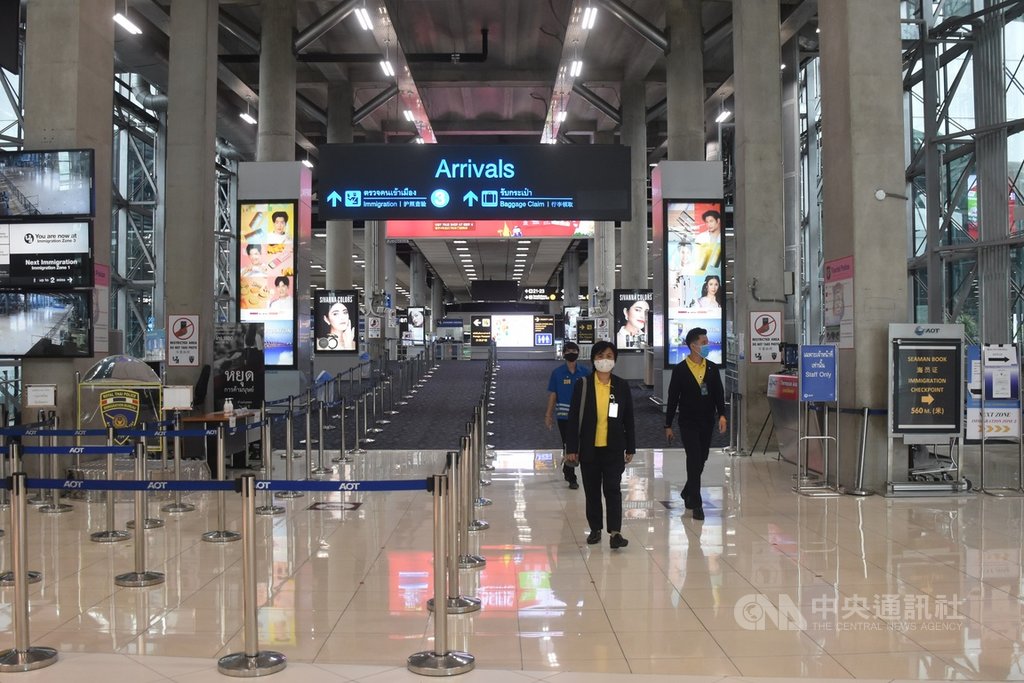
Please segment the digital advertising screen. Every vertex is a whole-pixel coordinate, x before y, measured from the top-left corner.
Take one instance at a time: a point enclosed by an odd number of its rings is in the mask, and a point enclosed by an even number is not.
[[[495,219],[491,220],[391,220],[386,222],[386,235],[389,240],[456,239],[531,239],[554,238],[570,239],[579,238],[593,238],[595,221],[566,220],[562,221],[546,220],[527,220]]]
[[[90,357],[92,353],[92,300],[88,291],[46,293],[0,292],[0,356],[9,357],[54,358],[69,358]]]
[[[491,316],[491,333],[497,347],[515,348],[534,347],[534,316],[530,314],[498,314]]]
[[[647,289],[628,290],[616,289],[613,293],[614,308],[615,344],[619,352],[640,352],[652,346],[652,316],[653,290]]]
[[[268,201],[264,202],[240,202],[238,208],[238,284],[239,322],[264,323],[265,341],[265,359],[267,367],[293,367],[295,363],[295,324],[296,320],[295,263],[295,234],[296,204],[291,201]]]
[[[409,339],[415,345],[423,345],[425,338],[425,330],[427,327],[426,312],[423,307],[411,307],[407,309]]]
[[[70,216],[95,216],[94,187],[94,151],[90,149],[66,150],[34,151],[0,151],[0,217],[40,218]]]
[[[358,350],[358,332],[359,319],[358,292],[354,290],[317,290],[314,294],[314,318],[315,350],[316,354],[356,354]]]
[[[665,334],[666,364],[671,367],[682,361],[689,352],[685,344],[685,336],[690,329],[697,327],[708,329],[709,359],[720,364],[723,359],[723,329],[725,293],[723,271],[723,258],[724,231],[722,202],[716,201],[669,202],[667,206],[666,229],[666,299],[667,305]]]
[[[0,287],[62,288],[75,287],[91,287],[93,283],[93,264],[91,254],[91,223],[85,221],[62,223],[0,223]]]

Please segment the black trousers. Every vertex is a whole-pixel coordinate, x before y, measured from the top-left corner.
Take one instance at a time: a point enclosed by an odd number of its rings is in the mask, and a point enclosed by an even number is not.
[[[585,494],[587,520],[591,531],[598,531],[602,529],[602,492],[607,516],[607,530],[612,531],[621,531],[622,519],[622,503],[621,480],[625,467],[624,453],[620,450],[614,450],[604,447],[597,447],[593,453],[581,458],[580,466]]]
[[[578,483],[575,467],[564,463],[562,469],[565,480],[570,483]],[[568,420],[556,420],[560,434],[563,450],[564,453],[568,424]]]
[[[709,454],[714,424],[710,422],[703,424],[691,422],[687,423],[679,422],[680,437],[686,456],[686,462],[687,480],[682,491],[684,497],[693,498],[695,503],[700,503],[701,476]]]

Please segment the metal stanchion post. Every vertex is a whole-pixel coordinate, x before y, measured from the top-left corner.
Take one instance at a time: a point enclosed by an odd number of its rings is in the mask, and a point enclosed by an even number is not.
[[[487,433],[484,416],[485,410],[483,406],[484,401],[482,401],[480,408],[476,417],[478,424],[477,432],[479,440],[479,459],[481,472],[487,472],[492,471],[496,468],[487,461],[488,454],[487,450],[486,437]],[[489,478],[484,478],[481,473],[481,485],[490,486],[491,482]]]
[[[0,652],[0,672],[10,672],[29,671],[43,668],[57,662],[58,652],[51,648],[30,646],[28,584],[33,582],[25,566],[27,551],[27,506],[26,473],[18,472],[11,476],[11,548],[14,582],[14,600],[12,606],[15,647]]]
[[[182,428],[180,411],[176,410],[174,414],[174,429],[176,433],[173,442],[174,474],[175,481],[182,481],[182,476],[181,472],[182,444],[181,437],[179,433]],[[195,505],[181,502],[181,492],[177,489],[174,494],[174,502],[166,505],[161,508],[164,512],[173,513],[181,513],[194,511],[196,509]]]
[[[318,445],[317,466],[311,470],[311,474],[315,476],[321,476],[329,474],[334,470],[324,466],[324,450],[325,446],[324,437],[324,420],[325,416],[324,405],[324,401],[319,400],[317,405],[318,409]],[[309,436],[307,432],[307,440]]]
[[[271,420],[264,410],[264,415],[262,447],[262,462],[263,476],[267,479],[273,479],[272,472],[272,429]],[[274,515],[285,513],[285,507],[274,505],[272,495],[269,489],[264,490],[264,504],[256,508],[255,513],[261,515]]]
[[[348,451],[349,454],[364,454],[367,452],[360,447],[360,399],[356,398],[353,402],[354,412],[354,448]]]
[[[134,571],[115,576],[115,585],[125,587],[144,587],[164,583],[165,575],[159,572],[147,571],[145,567],[145,531],[147,524],[137,525],[134,550],[135,566]],[[136,443],[135,454],[136,458],[135,473],[137,481],[144,481],[146,476],[145,471],[146,445],[142,442]],[[135,520],[145,519],[146,506],[144,490],[137,490],[135,494],[134,511]]]
[[[0,478],[7,479],[7,464],[10,458],[9,454],[6,450],[9,444],[9,440],[6,434],[0,433],[0,447],[4,448],[5,452],[0,455]],[[0,404],[0,429],[6,430],[9,426],[9,419],[7,409],[5,405]],[[5,488],[0,490],[0,510],[6,510],[8,506],[8,490]],[[4,532],[0,528],[0,537],[2,537]]]
[[[466,463],[460,463],[461,453],[456,451],[448,451],[447,456],[447,469],[449,489],[447,512],[445,517],[447,542],[447,602],[446,613],[461,614],[479,611],[481,606],[480,599],[461,595],[459,576],[459,533],[460,493],[459,468]],[[435,611],[435,601],[438,597],[435,592],[435,597],[428,600],[427,605],[428,611]]]
[[[479,486],[480,482],[479,471],[479,454],[476,444],[476,421],[467,424],[467,432],[470,438],[470,457],[468,466],[469,474],[469,484],[471,492],[471,500],[472,518],[468,526],[469,532],[477,532],[489,528],[489,522],[475,518],[475,508],[490,505],[489,501],[480,497]]]
[[[0,586],[8,586],[15,585],[15,579],[19,574],[16,562],[13,557],[17,551],[17,545],[25,540],[17,537],[16,527],[18,522],[15,518],[15,509],[19,503],[13,491],[14,486],[12,482],[11,517],[10,551],[12,558],[13,569],[0,574]],[[9,445],[12,462],[12,468],[15,473],[11,477],[17,477],[20,466],[20,444],[13,443]],[[27,571],[28,583],[38,583],[42,577],[41,572],[33,570]],[[23,503],[27,504],[27,492],[26,490]],[[24,491],[24,482],[21,487]],[[23,527],[22,533],[26,532]]]
[[[226,529],[226,517],[225,504],[226,492],[222,490],[217,492],[217,517],[218,529],[202,534],[202,540],[206,542],[215,543],[231,542],[240,540],[241,536],[238,532],[231,531]],[[223,424],[217,427],[217,480],[226,482],[225,447],[225,437]]]
[[[378,417],[378,396],[381,391],[381,383],[374,383],[371,390],[370,400],[372,411],[372,417],[370,420],[370,426],[366,431],[373,433],[379,433],[383,431],[383,429],[377,425],[382,424],[382,420]]]
[[[473,519],[472,480],[472,452],[471,437],[467,434],[460,438],[460,452],[462,456],[459,465],[457,475],[460,481],[459,491],[458,516],[457,524],[460,532],[458,537],[459,549],[459,556],[458,563],[460,568],[475,569],[483,568],[486,564],[486,559],[480,555],[472,554],[469,547],[469,532],[474,530],[472,526]]]
[[[229,654],[218,660],[218,672],[233,677],[256,677],[272,674],[285,668],[287,661],[285,655],[274,651],[259,651],[257,611],[256,550],[255,493],[255,476],[248,474],[241,477],[241,488],[243,509],[242,513],[243,558],[242,575],[243,587],[243,652]]]
[[[862,418],[861,439],[858,457],[856,479],[854,488],[845,490],[846,494],[857,496],[869,496],[874,494],[874,491],[864,488],[864,474],[866,450],[868,434],[868,421],[870,412],[870,408],[864,407],[862,411]]]
[[[372,392],[372,388],[362,395],[362,408],[363,424],[362,422],[363,440],[364,443],[372,443],[376,440],[369,436],[370,433],[383,431],[378,428],[368,428],[368,418],[367,399]]]
[[[49,503],[43,505],[38,508],[39,512],[56,514],[69,512],[73,509],[72,505],[60,503],[60,489],[54,488],[50,490],[50,498]],[[50,445],[54,452],[50,454],[49,461],[49,477],[57,480],[59,467],[58,462],[59,457],[56,451],[58,444],[58,438],[55,434],[50,436]],[[53,421],[53,426],[56,431],[59,423],[58,417],[54,414]]]
[[[141,440],[143,448],[143,456],[140,469],[138,461],[136,464],[136,480],[141,481],[148,480],[148,464],[147,460],[148,448],[147,439],[144,435]],[[157,518],[151,518],[144,516],[144,529],[162,528],[165,524],[164,520]],[[143,498],[144,510],[148,511],[148,491],[142,491]],[[134,530],[137,517],[126,522],[126,528]],[[141,429],[146,430],[146,426],[144,423]]]
[[[347,408],[343,395],[339,400],[339,434],[340,439],[338,455],[337,458],[332,458],[332,461],[341,463],[348,462],[352,462],[346,449],[346,421],[345,412]]]
[[[483,474],[488,468],[485,461],[486,456],[483,420],[483,412],[484,408],[481,404],[477,408],[474,414],[475,426],[473,433],[474,437],[474,448],[476,465],[474,469],[478,481],[477,488],[478,493],[476,505],[485,506],[493,504],[491,500],[479,496],[479,486],[490,486],[492,482]],[[493,465],[489,469],[494,470]]]
[[[286,413],[285,426],[286,435],[285,454],[285,479],[290,482],[293,481],[292,474],[292,462],[294,454],[293,450],[293,412],[291,399],[289,399],[289,407]],[[275,493],[275,498],[296,498],[305,496],[303,492],[290,490],[291,491],[279,491]]]
[[[447,600],[442,598],[446,595],[446,562],[447,558],[446,541],[447,530],[445,524],[448,512],[448,477],[445,473],[432,476],[434,503],[434,595],[443,597],[436,601],[436,608],[434,614],[434,650],[415,653],[408,658],[407,667],[411,672],[433,676],[447,676],[471,671],[475,665],[475,658],[469,653],[449,650],[447,638]]]
[[[125,531],[115,529],[115,499],[113,490],[109,488],[106,492],[106,530],[90,534],[91,540],[95,542],[119,542],[127,539],[131,536]],[[108,480],[114,480],[114,453],[110,450],[107,455],[106,476]],[[112,449],[114,445],[114,427],[108,427],[107,434],[107,446]]]

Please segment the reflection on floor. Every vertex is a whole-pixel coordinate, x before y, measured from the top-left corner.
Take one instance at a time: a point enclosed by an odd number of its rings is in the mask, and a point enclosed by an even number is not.
[[[680,450],[641,451],[624,478],[626,550],[586,544],[583,490],[569,490],[557,471],[558,452],[501,451],[485,494],[495,503],[476,512],[491,528],[471,536],[487,567],[463,572],[463,592],[483,599],[480,613],[451,617],[450,646],[475,654],[478,668],[462,680],[511,681],[538,680],[629,681],[623,674],[672,674],[655,680],[718,680],[729,677],[1010,680],[1024,678],[1021,662],[1022,529],[1024,500],[976,495],[952,498],[805,498],[790,492],[794,467],[770,457],[733,458],[713,453],[704,483],[705,522],[693,521],[678,496],[685,468]],[[167,526],[148,532],[147,568],[167,573],[166,584],[142,589],[115,588],[113,576],[133,569],[133,544],[92,544],[87,533],[104,527],[103,507],[78,501],[69,515],[30,513],[30,566],[45,577],[31,589],[31,643],[60,649],[62,659],[48,669],[23,675],[26,681],[64,681],[66,675],[131,682],[221,680],[215,658],[242,649],[241,544],[204,544],[199,536],[217,525],[213,494],[194,494],[198,512],[163,516]],[[257,518],[261,648],[285,653],[290,665],[272,680],[333,681],[420,680],[404,669],[407,655],[433,647],[433,622],[423,603],[432,595],[431,497],[421,492],[363,493],[312,494],[282,502],[286,515]],[[422,477],[440,468],[441,452],[375,452],[362,456],[333,476],[346,480]],[[0,590],[0,648],[12,647],[11,588]],[[239,529],[238,498],[230,495],[227,528]],[[118,527],[132,514],[130,504],[118,503]],[[160,501],[153,501],[149,513],[157,517]],[[1,564],[10,562],[5,540]]]

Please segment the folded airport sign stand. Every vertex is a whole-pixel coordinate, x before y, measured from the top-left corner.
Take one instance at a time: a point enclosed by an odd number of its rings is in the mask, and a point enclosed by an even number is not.
[[[319,180],[318,209],[320,220],[439,219],[501,219],[631,220],[630,169],[630,148],[619,145],[568,146],[564,145],[425,145],[327,144],[319,147]]]

